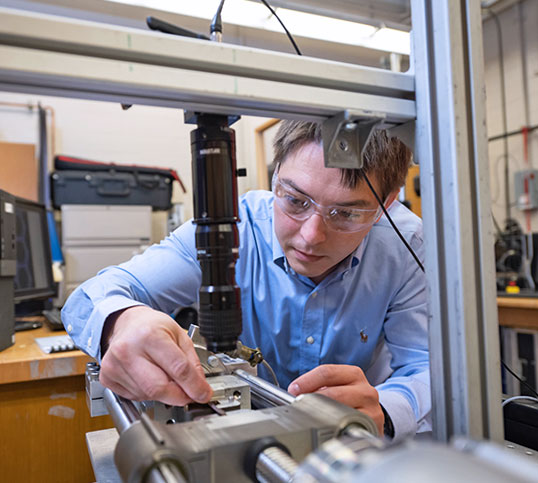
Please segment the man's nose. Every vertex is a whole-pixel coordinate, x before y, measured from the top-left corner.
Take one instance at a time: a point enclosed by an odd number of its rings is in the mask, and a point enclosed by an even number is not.
[[[306,242],[311,245],[315,245],[324,242],[326,239],[326,232],[327,228],[321,214],[315,212],[314,214],[304,221],[301,227],[301,235]]]

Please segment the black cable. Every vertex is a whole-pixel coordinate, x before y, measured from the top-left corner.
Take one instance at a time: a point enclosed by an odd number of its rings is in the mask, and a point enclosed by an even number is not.
[[[391,225],[405,246],[411,254],[417,263],[420,269],[425,272],[424,266],[423,265],[416,254],[412,248],[405,239],[393,221],[385,207],[383,202],[375,190],[367,177],[366,173],[362,173],[364,174],[364,178],[369,188],[378,202]]]
[[[488,138],[488,142],[490,142],[508,137],[514,136],[517,135],[521,135],[524,129],[520,128],[518,129],[510,132],[506,132],[502,134],[496,135]],[[529,133],[537,129],[538,129],[538,125],[532,125],[534,126],[529,126],[528,125],[527,130]]]
[[[280,23],[292,44],[296,51],[297,55],[302,55],[302,54],[297,45],[295,41],[290,33],[278,16],[274,10],[266,1],[267,0],[261,0],[261,1],[270,11],[275,17],[278,21]]]
[[[216,13],[215,14],[212,20],[210,27],[210,34],[218,33],[222,34],[222,25],[221,14],[223,6],[225,0],[221,0]]]
[[[500,236],[502,235],[502,231],[494,215],[493,216],[493,211],[491,211],[491,214],[495,229],[496,229],[498,236]]]
[[[527,383],[511,369],[509,368],[505,362],[501,360],[501,363],[504,368],[522,384],[533,394],[537,397],[538,397],[538,393],[532,386]]]

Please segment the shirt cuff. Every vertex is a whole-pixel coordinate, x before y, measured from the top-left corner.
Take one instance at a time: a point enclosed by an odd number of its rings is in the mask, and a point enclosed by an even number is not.
[[[410,436],[414,436],[417,431],[417,424],[414,412],[410,404],[404,396],[394,391],[384,390],[378,390],[379,401],[391,418],[394,428],[394,435],[393,442],[399,442]]]
[[[87,326],[99,328],[87,342],[86,350],[92,356],[100,363],[102,355],[101,352],[101,339],[103,327],[107,317],[113,313],[133,306],[144,305],[140,302],[138,302],[123,296],[112,296],[104,299],[95,306],[90,317],[87,322]]]

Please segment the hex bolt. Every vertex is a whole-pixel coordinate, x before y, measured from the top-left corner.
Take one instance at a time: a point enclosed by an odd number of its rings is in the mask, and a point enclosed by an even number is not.
[[[343,151],[347,151],[349,147],[347,142],[343,140],[339,141],[339,148]]]
[[[219,361],[217,357],[212,355],[213,356],[209,356],[207,361],[210,367],[211,367],[215,368],[219,366]]]

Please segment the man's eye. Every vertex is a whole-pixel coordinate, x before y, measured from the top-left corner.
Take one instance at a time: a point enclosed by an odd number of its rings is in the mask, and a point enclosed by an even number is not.
[[[361,222],[365,216],[361,213],[343,209],[334,209],[330,212],[330,216],[335,219],[343,220],[348,221]]]
[[[309,205],[309,203],[307,200],[295,197],[289,194],[286,194],[284,198],[290,207],[292,207],[295,209],[307,209]]]

